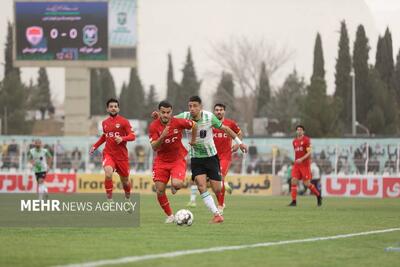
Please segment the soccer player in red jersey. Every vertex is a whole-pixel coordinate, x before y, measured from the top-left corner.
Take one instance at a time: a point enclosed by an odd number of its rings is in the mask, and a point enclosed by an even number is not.
[[[155,184],[158,202],[167,216],[165,223],[174,223],[174,216],[165,191],[167,185],[171,177],[171,190],[174,195],[178,189],[182,189],[186,174],[186,159],[187,151],[182,143],[182,130],[186,129],[188,130],[192,129],[192,139],[190,142],[191,145],[195,143],[196,139],[196,123],[192,120],[176,118],[172,117],[172,105],[166,101],[161,101],[158,106],[159,112],[159,118],[153,121],[149,127],[149,136],[152,149],[157,152],[153,165],[153,180]]]
[[[126,201],[130,199],[131,186],[129,180],[129,175],[130,171],[129,168],[128,151],[126,145],[128,141],[134,141],[136,137],[128,120],[118,114],[120,109],[118,100],[111,98],[106,102],[107,112],[109,113],[109,117],[102,122],[103,133],[97,142],[91,147],[90,151],[91,155],[101,144],[106,143],[103,153],[103,166],[105,173],[105,187],[107,199],[112,202],[113,183],[112,178],[114,170],[118,173],[124,189]]]
[[[311,162],[310,158],[311,156],[311,145],[310,138],[304,135],[305,128],[301,125],[297,125],[296,128],[297,137],[293,141],[293,145],[295,153],[295,161],[292,170],[291,191],[292,201],[288,206],[296,206],[297,204],[296,197],[297,199],[297,186],[299,180],[303,180],[304,185],[308,187],[313,194],[317,197],[317,202],[318,206],[322,206],[322,198],[319,192],[314,185],[310,182],[312,177],[310,168]]]
[[[219,129],[213,128],[213,137],[215,145],[217,150],[217,154],[220,161],[220,165],[222,178],[222,185],[220,193],[217,195],[218,205],[218,209],[222,215],[225,204],[224,202],[225,192],[227,188],[229,193],[231,190],[229,186],[225,181],[225,178],[229,170],[231,164],[232,156],[232,152],[236,152],[240,147],[236,144],[232,147],[232,138],[225,133],[225,131]],[[241,130],[236,122],[232,120],[225,118],[225,111],[226,107],[223,103],[218,103],[214,105],[214,113],[218,119],[222,122],[222,124],[230,128],[234,132],[235,132],[240,139],[242,139],[242,134]]]

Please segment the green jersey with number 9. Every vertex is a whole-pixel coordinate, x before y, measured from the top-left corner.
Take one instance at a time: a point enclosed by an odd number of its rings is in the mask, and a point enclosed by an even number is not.
[[[216,147],[214,143],[213,137],[213,133],[212,129],[215,128],[219,129],[222,125],[222,122],[212,113],[208,111],[201,111],[201,118],[197,121],[194,120],[197,125],[197,132],[196,141],[195,145],[191,146],[189,154],[191,158],[205,158],[215,156],[217,153]],[[190,114],[190,112],[183,112],[175,116],[175,117],[179,118],[183,118],[193,120]],[[186,130],[186,133],[189,140],[191,140],[191,130]]]

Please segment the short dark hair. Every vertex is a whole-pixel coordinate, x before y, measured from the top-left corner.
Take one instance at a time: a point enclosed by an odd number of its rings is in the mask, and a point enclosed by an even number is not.
[[[303,125],[299,124],[300,125],[297,125],[295,129],[297,130],[298,128],[302,128],[303,131],[305,131],[305,127]]]
[[[216,107],[221,107],[225,110],[226,110],[226,106],[224,104],[220,103],[216,103],[214,106],[214,110]]]
[[[166,100],[164,100],[160,102],[158,106],[158,110],[159,109],[162,107],[167,108],[171,108],[172,110],[172,105]]]
[[[110,103],[117,103],[119,108],[119,101],[118,100],[114,98],[110,98],[106,103],[106,107],[108,107]]]
[[[198,96],[192,96],[189,98],[189,102],[198,102],[200,105],[202,102],[202,101],[200,97]]]

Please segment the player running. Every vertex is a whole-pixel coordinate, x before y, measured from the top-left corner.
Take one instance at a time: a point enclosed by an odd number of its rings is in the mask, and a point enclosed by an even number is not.
[[[222,183],[221,192],[217,196],[218,204],[218,208],[221,214],[222,214],[225,207],[225,191],[231,194],[232,190],[229,184],[224,180],[229,170],[231,164],[232,156],[232,152],[236,152],[240,147],[236,144],[232,147],[232,138],[226,134],[223,130],[219,129],[213,128],[213,136],[215,145],[217,149],[217,154],[220,161],[221,172],[222,176]],[[242,139],[242,134],[241,130],[236,122],[232,120],[225,118],[225,112],[226,108],[224,104],[220,103],[214,104],[214,113],[218,119],[222,122],[222,124],[230,128],[234,132],[236,133],[239,139]]]
[[[157,152],[153,165],[153,180],[155,184],[158,202],[167,216],[165,223],[174,223],[174,216],[167,197],[165,190],[168,183],[171,177],[171,190],[173,194],[183,187],[183,183],[186,175],[186,159],[187,151],[182,143],[182,129],[191,130],[192,138],[189,144],[194,144],[196,136],[196,123],[190,120],[172,117],[172,105],[166,101],[161,101],[158,106],[159,114],[159,118],[153,121],[149,127],[149,136],[152,149]]]
[[[103,166],[105,173],[105,188],[107,200],[112,201],[113,182],[112,179],[113,172],[116,171],[120,177],[125,194],[125,198],[128,202],[130,198],[131,185],[129,181],[129,175],[130,171],[129,168],[128,151],[126,145],[128,141],[134,141],[136,137],[128,120],[118,114],[120,109],[118,100],[111,98],[106,103],[107,110],[109,117],[102,122],[103,133],[96,143],[90,148],[90,155],[101,145],[105,142],[107,142],[103,151]]]
[[[311,162],[310,157],[312,152],[310,138],[304,135],[305,128],[301,125],[297,125],[296,128],[297,137],[293,141],[293,145],[295,153],[295,161],[292,170],[291,191],[292,201],[289,206],[297,206],[297,186],[299,180],[303,180],[304,185],[308,187],[313,194],[317,197],[317,202],[318,206],[322,206],[322,198],[320,194],[314,185],[310,182],[312,177],[311,174],[311,167],[310,169]]]
[[[213,199],[207,190],[207,179],[209,179],[211,187],[215,194],[218,195],[221,190],[221,180],[220,165],[216,149],[213,138],[212,128],[221,129],[231,137],[239,146],[242,152],[246,152],[247,148],[233,131],[228,127],[222,124],[222,122],[211,112],[202,110],[202,102],[200,96],[191,96],[188,103],[189,111],[181,113],[176,117],[190,119],[196,122],[198,131],[197,129],[196,143],[190,147],[192,179],[197,184],[198,190],[205,204],[210,210],[214,216],[211,223],[222,223],[224,219],[217,208]],[[186,131],[189,138],[192,138],[190,131]]]
[[[39,200],[47,199],[48,195],[48,189],[44,182],[48,171],[50,168],[52,160],[52,156],[47,149],[42,147],[41,139],[36,139],[34,143],[34,147],[28,151],[28,158],[33,167],[33,170],[35,174],[38,185],[37,193],[38,191]]]

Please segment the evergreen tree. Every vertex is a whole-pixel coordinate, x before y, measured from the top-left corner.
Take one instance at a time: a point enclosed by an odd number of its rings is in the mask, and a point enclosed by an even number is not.
[[[4,56],[5,60],[4,67],[4,78],[0,85],[0,116],[2,123],[3,131],[7,134],[25,134],[29,132],[29,126],[25,120],[26,111],[28,100],[27,90],[21,81],[19,68],[14,68],[12,60],[13,39],[12,36],[12,24],[8,21],[7,32],[7,36],[5,46],[5,52]]]
[[[379,72],[375,69],[371,68],[369,74],[368,79],[368,84],[370,92],[372,92],[371,97],[371,101],[373,104],[371,108],[367,114],[366,125],[372,133],[377,134],[395,134],[397,131],[398,118],[397,107],[397,103],[394,90],[388,87],[384,81],[382,81]]]
[[[295,69],[285,80],[281,88],[273,94],[270,104],[266,106],[267,112],[267,117],[277,119],[279,122],[278,131],[288,134],[292,133],[294,126],[292,122],[300,119],[300,104],[304,98],[306,91],[304,79],[299,77]]]
[[[15,72],[16,76],[15,78],[21,83],[20,72],[19,68],[14,67],[12,59],[13,59],[13,37],[12,33],[13,31],[13,27],[11,22],[8,22],[7,27],[7,34],[5,48],[5,54],[4,77],[7,77],[11,72]]]
[[[151,114],[153,111],[158,109],[158,99],[155,86],[154,85],[150,85],[149,91],[146,98],[146,103],[145,114],[144,118],[149,122],[151,122],[152,121]]]
[[[200,86],[201,82],[198,81],[197,78],[193,61],[190,48],[189,47],[185,65],[183,69],[183,75],[180,87],[178,92],[176,96],[175,107],[175,113],[179,113],[187,110],[187,104],[190,97],[195,95],[199,95]]]
[[[174,71],[172,62],[172,58],[171,54],[168,54],[168,64],[167,83],[167,99],[174,107],[176,100],[177,94],[179,90],[179,84],[175,81],[174,76]]]
[[[257,90],[257,103],[256,116],[259,117],[265,117],[266,115],[266,109],[265,107],[269,104],[271,97],[271,91],[268,74],[267,74],[265,62],[263,62],[261,66],[261,70],[260,75],[259,82]]]
[[[45,68],[39,68],[38,75],[36,97],[34,97],[36,105],[36,108],[40,111],[42,121],[45,117],[46,111],[51,112],[49,111],[54,110],[54,107],[51,101],[50,85],[49,82],[47,72]]]
[[[128,103],[124,105],[128,106],[125,116],[130,119],[147,119],[148,114],[145,114],[145,96],[143,87],[137,72],[137,68],[132,68],[130,74],[130,80],[127,89],[126,99],[128,100]]]
[[[393,87],[393,83],[394,63],[393,54],[392,39],[391,34],[388,28],[387,28],[383,37],[379,37],[378,39],[376,55],[375,67],[379,74],[383,82],[389,87]]]
[[[396,64],[394,72],[394,89],[396,93],[396,95],[397,103],[400,104],[400,49],[399,51],[396,58]],[[399,107],[400,109],[400,106]]]
[[[349,40],[348,33],[345,21],[341,21],[341,25],[339,45],[338,56],[336,63],[335,82],[335,86],[336,86],[334,95],[336,98],[340,98],[343,103],[343,108],[340,112],[339,118],[345,126],[344,129],[349,132],[351,128],[352,110],[352,79],[350,75],[352,65],[349,44]]]
[[[129,104],[129,100],[127,95],[128,93],[128,87],[124,81],[122,87],[119,98],[120,110],[120,114],[126,117],[127,112],[128,114]]]
[[[372,96],[368,82],[369,69],[368,65],[369,53],[370,48],[368,43],[368,39],[366,35],[364,27],[360,24],[357,29],[355,42],[354,43],[353,60],[353,64],[355,76],[356,105],[356,120],[365,125],[366,121],[366,115],[371,108],[372,105],[371,100]]]
[[[319,33],[317,33],[316,40],[315,39],[314,53],[313,72],[311,79],[312,80],[316,78],[319,78],[324,79],[325,77],[324,61],[322,45],[321,37]]]
[[[103,102],[103,91],[101,83],[100,78],[99,70],[94,68],[90,70],[90,112],[91,116],[100,115],[102,115],[106,114],[105,102]]]
[[[339,111],[341,107],[341,102],[328,96],[326,90],[326,82],[324,78],[325,71],[324,70],[324,64],[321,39],[319,34],[317,34],[314,49],[314,57],[313,74],[311,78],[311,83],[307,88],[307,95],[304,97],[300,107],[302,123],[304,124],[307,130],[307,133],[314,137],[321,137],[334,136],[338,134],[338,130],[337,126],[339,115]]]
[[[106,102],[111,98],[116,98],[116,92],[114,80],[110,71],[108,68],[100,68],[99,71],[100,84],[102,92],[102,99],[103,107],[104,107]]]
[[[214,95],[213,100],[214,104],[219,103],[223,103],[226,107],[226,108],[230,110],[232,116],[233,115],[234,115],[235,108],[235,104],[234,87],[233,76],[229,73],[222,72],[221,77],[221,79],[218,85],[216,93]]]
[[[7,134],[25,134],[29,132],[28,125],[25,121],[26,109],[26,91],[23,85],[21,84],[19,74],[17,71],[10,71],[1,84],[0,93],[0,112],[2,120],[3,126],[3,131]]]

